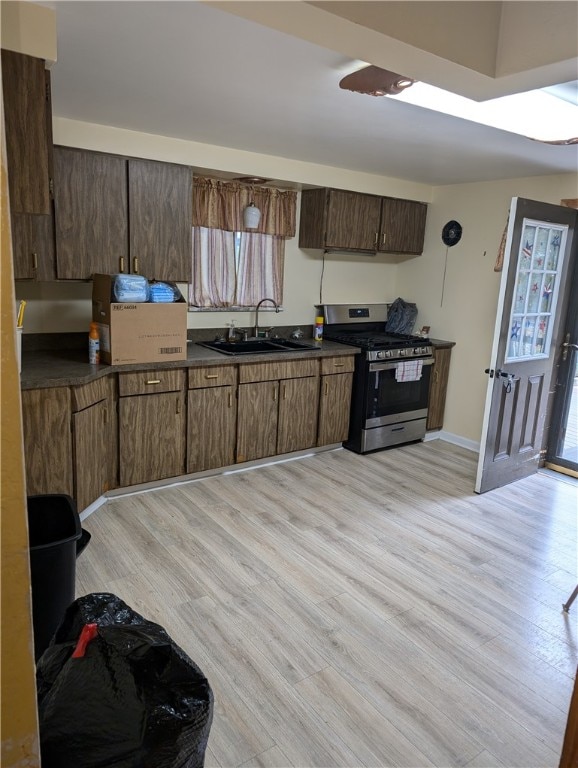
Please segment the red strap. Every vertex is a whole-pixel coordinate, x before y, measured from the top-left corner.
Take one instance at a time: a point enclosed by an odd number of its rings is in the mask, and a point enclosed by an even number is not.
[[[90,624],[86,624],[82,629],[75,649],[72,655],[72,658],[81,658],[85,656],[87,645],[98,635],[98,625],[94,623]]]

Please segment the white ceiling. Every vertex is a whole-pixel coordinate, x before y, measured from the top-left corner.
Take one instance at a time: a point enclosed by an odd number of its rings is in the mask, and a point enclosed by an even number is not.
[[[498,83],[497,89],[521,90],[531,78],[537,86],[553,85],[576,70],[576,59],[525,67],[524,72],[493,79],[439,55],[406,45],[379,46],[379,55],[373,53],[378,33],[330,14],[342,27],[330,38],[331,24],[320,25],[324,46],[301,37],[311,35],[311,24],[297,37],[296,10],[321,14],[320,3],[235,3],[167,2],[94,2],[45,2],[56,11],[58,59],[52,68],[53,111],[56,116],[129,129],[436,185],[578,171],[578,146],[552,146],[389,99],[358,94],[339,89],[339,80],[353,69],[351,42],[359,31],[374,35],[364,54],[362,38],[355,38],[355,56],[393,70],[402,61],[407,69],[415,61],[412,72],[395,69],[411,77],[421,67],[421,80],[430,60],[433,85],[459,80],[462,93]],[[265,26],[253,19],[260,11],[267,18]],[[362,3],[374,11],[386,3]],[[468,6],[467,1],[441,5]],[[292,28],[293,34],[270,27]]]

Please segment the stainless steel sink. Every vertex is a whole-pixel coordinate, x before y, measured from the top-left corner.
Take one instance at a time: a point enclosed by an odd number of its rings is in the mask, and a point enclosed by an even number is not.
[[[197,342],[198,345],[229,355],[241,355],[298,351],[319,349],[316,345],[302,342],[285,339],[250,339],[245,341],[217,341]]]

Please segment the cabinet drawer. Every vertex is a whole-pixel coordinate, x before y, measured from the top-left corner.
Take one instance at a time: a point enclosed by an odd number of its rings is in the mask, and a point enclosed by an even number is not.
[[[196,389],[229,385],[236,385],[237,381],[237,368],[233,365],[219,366],[193,369],[195,368],[188,369],[188,389]]]
[[[109,391],[108,377],[105,376],[88,384],[75,387],[72,388],[72,412],[78,412],[107,398]]]
[[[131,373],[119,373],[119,396],[125,396],[176,391],[182,389],[184,385],[185,371],[181,370],[166,369],[164,370],[153,370]]]
[[[280,361],[275,362],[247,364],[239,366],[239,383],[244,383],[306,377],[319,375],[319,366],[318,359],[304,359],[302,360]]]
[[[339,356],[335,357],[321,358],[321,375],[327,375],[337,373],[346,373],[354,371],[354,356]]]

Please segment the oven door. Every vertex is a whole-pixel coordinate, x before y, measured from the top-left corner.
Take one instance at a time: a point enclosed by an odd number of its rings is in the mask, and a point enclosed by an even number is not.
[[[427,417],[427,412],[431,370],[434,358],[422,358],[421,377],[416,380],[397,380],[396,375],[397,369],[402,366],[405,361],[373,362],[368,365],[364,426],[366,429]],[[406,362],[417,362],[417,360],[411,360]]]

